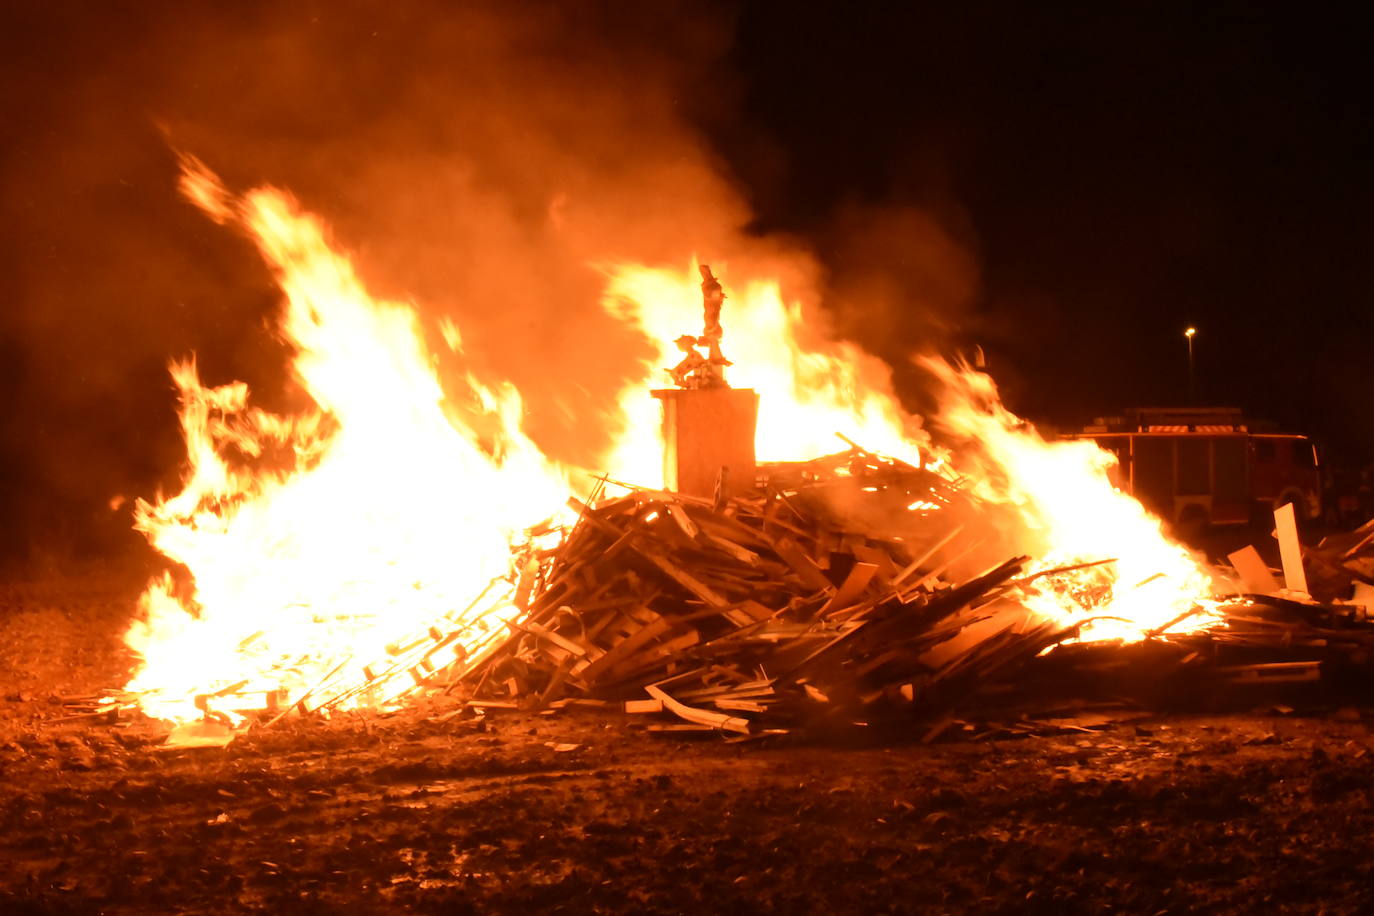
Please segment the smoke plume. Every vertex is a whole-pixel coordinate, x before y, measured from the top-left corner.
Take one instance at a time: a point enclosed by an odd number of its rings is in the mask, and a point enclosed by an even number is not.
[[[24,25],[53,59],[27,67],[32,79],[5,104],[41,129],[3,160],[3,206],[17,245],[5,332],[13,340],[0,381],[24,401],[6,420],[11,469],[31,490],[61,495],[62,507],[21,500],[11,510],[26,531],[174,483],[179,454],[166,363],[194,351],[207,383],[246,379],[258,404],[289,409],[300,396],[283,376],[284,353],[272,329],[277,293],[248,245],[176,197],[176,152],[196,154],[235,188],[278,184],[326,219],[376,296],[417,302],[440,352],[439,324],[446,318],[462,329],[462,370],[515,383],[526,399],[530,436],[556,459],[590,463],[609,439],[615,392],[642,355],[642,344],[601,309],[602,265],[628,261],[685,268],[694,254],[714,264],[728,287],[762,277],[779,277],[789,296],[816,301],[821,282],[814,262],[794,245],[746,232],[751,215],[724,165],[693,123],[727,121],[736,78],[723,61],[733,36],[730,12],[709,4],[520,5],[409,0],[404,3],[229,4],[216,9],[150,2],[76,14],[60,4]],[[957,264],[938,294],[956,302],[970,295],[972,271],[950,240],[917,219],[895,226],[859,226],[857,217],[836,233],[864,268],[893,263],[869,238],[910,240],[902,255],[916,274]],[[836,329],[870,345],[930,323],[894,306],[874,309],[866,325],[841,308]],[[900,301],[909,290],[896,283],[879,291],[846,281],[843,298]],[[90,536],[127,529],[127,509],[106,510]]]

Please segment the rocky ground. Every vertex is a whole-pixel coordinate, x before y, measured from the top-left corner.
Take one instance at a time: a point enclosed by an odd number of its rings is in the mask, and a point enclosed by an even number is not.
[[[1367,912],[1374,907],[1374,871],[1366,839],[1374,830],[1374,712],[1340,704],[1239,714],[1157,714],[1134,720],[1086,716],[1062,721],[1058,733],[1016,739],[946,740],[930,745],[896,739],[726,741],[664,737],[646,731],[644,719],[586,711],[553,716],[495,715],[474,722],[436,704],[389,716],[343,716],[327,722],[287,721],[218,749],[164,750],[156,723],[67,719],[60,698],[119,683],[129,663],[117,640],[138,587],[129,577],[91,575],[7,586],[0,596],[0,911],[7,913],[292,912],[999,912]]]

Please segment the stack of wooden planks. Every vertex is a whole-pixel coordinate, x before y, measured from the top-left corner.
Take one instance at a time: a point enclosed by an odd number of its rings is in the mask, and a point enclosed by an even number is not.
[[[1016,597],[1046,579],[1021,575],[1029,558],[1019,556],[960,578],[977,544],[960,525],[968,507],[958,484],[935,473],[855,449],[817,461],[767,467],[756,495],[716,501],[639,488],[574,504],[579,519],[557,547],[526,556],[525,616],[510,625],[511,637],[455,681],[478,704],[511,703],[538,709],[578,702],[621,703],[631,712],[667,711],[684,721],[677,726],[747,734],[818,722],[863,720],[880,707],[937,715],[990,675],[1034,656],[1074,632],[1032,616]]]

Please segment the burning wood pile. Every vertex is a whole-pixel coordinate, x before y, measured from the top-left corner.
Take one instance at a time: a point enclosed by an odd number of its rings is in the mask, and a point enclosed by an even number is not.
[[[1218,594],[1210,611],[1213,620],[1205,627],[1185,632],[1149,634],[1151,638],[1135,644],[1087,643],[1061,647],[1022,671],[1018,685],[1026,695],[1046,686],[1088,694],[1133,692],[1142,697],[1179,699],[1189,705],[1270,688],[1313,691],[1312,697],[1326,703],[1369,697],[1374,651],[1374,520],[1353,532],[1330,535],[1314,548],[1300,547],[1289,506],[1276,511],[1276,532],[1284,569],[1269,569],[1252,546],[1229,555],[1233,569],[1220,571],[1240,587],[1235,594]]]
[[[1058,571],[1024,577],[1027,557],[1013,557],[980,574],[958,581],[949,571],[973,547],[952,510],[967,499],[957,485],[932,472],[856,449],[823,460],[768,468],[759,494],[716,501],[644,489],[575,506],[580,516],[563,543],[536,560],[540,570],[528,597],[528,617],[511,625],[513,637],[462,678],[475,703],[537,706],[622,703],[629,712],[670,712],[686,723],[658,728],[719,730],[739,733],[869,717],[879,708],[935,714],[995,673],[1035,655],[1074,631],[1029,613],[1015,598]]]
[[[290,714],[330,714],[364,699],[375,708],[439,693],[459,699],[461,711],[507,708],[550,711],[579,706],[661,715],[650,731],[762,735],[884,722],[927,726],[931,737],[979,705],[1004,706],[1009,691],[1027,698],[1076,690],[1086,695],[1198,685],[1247,688],[1338,680],[1374,659],[1374,627],[1366,610],[1374,558],[1374,522],[1307,551],[1305,567],[1322,602],[1281,586],[1251,548],[1232,556],[1241,588],[1231,596],[1198,603],[1132,641],[1076,639],[1093,620],[1093,596],[1083,594],[1080,576],[1115,564],[1110,559],[1029,573],[1033,559],[1017,555],[983,569],[973,565],[988,552],[985,510],[957,479],[855,447],[814,461],[762,466],[754,490],[711,499],[602,481],[588,501],[568,499],[577,519],[562,528],[543,528],[517,550],[511,580],[498,580],[470,606],[387,648],[378,659],[350,658],[296,697],[272,684],[241,681],[195,699],[206,720],[233,727],[245,716],[269,725]],[[1077,587],[1084,612],[1072,620],[1032,610],[1036,597]],[[512,595],[520,613],[475,634],[473,608],[504,606]],[[109,715],[133,697],[70,703],[74,716]],[[203,742],[220,745],[235,732],[212,727]],[[182,726],[175,743],[198,743],[202,732]],[[1205,626],[1179,626],[1200,617]]]
[[[81,709],[87,715],[129,704],[160,720],[237,728],[245,721],[391,707],[438,691],[474,707],[558,708],[582,703],[675,715],[674,727],[744,734],[869,720],[885,713],[935,718],[1064,641],[1166,644],[1215,667],[1223,646],[1350,646],[1350,658],[1365,651],[1368,623],[1344,605],[1268,614],[1258,598],[1224,608],[1215,598],[1216,576],[1109,479],[1109,456],[1090,443],[1049,442],[1003,406],[990,377],[931,358],[920,361],[942,392],[939,419],[949,452],[937,456],[880,373],[859,371],[872,360],[842,341],[800,342],[813,330],[772,281],[744,284],[731,306],[748,332],[732,337],[733,363],[720,352],[722,285],[704,264],[693,277],[629,264],[616,271],[602,306],[661,357],[634,365],[616,401],[619,433],[593,465],[617,479],[657,482],[677,492],[620,485],[607,477],[573,515],[529,532],[512,568],[510,543],[593,472],[552,459],[523,430],[520,392],[462,373],[461,396],[448,398],[416,310],[374,298],[316,219],[274,188],[235,195],[198,162],[184,163],[183,190],[202,210],[252,237],[285,291],[281,328],[296,349],[291,373],[316,406],[295,417],[251,407],[246,384],[204,385],[191,359],[173,364],[189,458],[181,492],[136,506],[135,525],[174,567],[148,585],[125,641],[142,662],[120,695]],[[1336,598],[1345,576],[1369,581],[1367,533],[1312,556],[1314,583]],[[686,359],[668,373],[682,388],[654,404],[673,326],[701,313],[702,334],[677,337]],[[1275,592],[1258,555],[1239,565],[1240,594]],[[827,457],[835,429],[905,460],[858,448]],[[1301,573],[1295,530],[1288,526],[1284,568]],[[441,336],[456,353],[461,336],[451,324]],[[1306,656],[1261,659],[1262,665],[1311,661]],[[725,385],[726,364],[745,388]]]
[[[855,449],[826,459],[771,469],[758,495],[719,502],[645,489],[574,506],[581,515],[563,543],[541,556],[523,622],[511,624],[513,637],[460,679],[475,704],[548,708],[621,705],[629,713],[670,713],[684,722],[650,726],[653,730],[753,733],[837,725],[902,714],[917,722],[939,720],[972,694],[1016,679],[1026,688],[1047,674],[1062,687],[1081,682],[1083,672],[1122,672],[1162,685],[1266,686],[1310,683],[1369,664],[1374,634],[1366,608],[1331,596],[1321,603],[1277,587],[1269,594],[1238,594],[1195,607],[1158,627],[1134,648],[1117,640],[1083,643],[1042,658],[1045,649],[1076,638],[1087,617],[1071,625],[1027,611],[1023,599],[1084,565],[1024,575],[1030,557],[1017,557],[960,581],[949,571],[973,546],[956,520],[969,501],[958,485],[931,472]],[[1309,552],[1309,564],[1318,570],[1337,546],[1356,579],[1374,552],[1373,524]],[[863,494],[868,513],[834,512],[836,493]],[[899,530],[882,531],[880,508],[908,507]],[[1206,616],[1208,626],[1173,633],[1174,626],[1194,615]]]
[[[1028,610],[1026,600],[1108,560],[1025,574],[1032,558],[1019,555],[964,579],[954,574],[982,544],[960,520],[978,517],[978,504],[957,480],[855,447],[824,459],[761,467],[758,487],[748,495],[711,499],[602,481],[589,501],[568,500],[578,518],[564,531],[537,531],[558,538],[552,547],[524,546],[516,556],[515,598],[523,613],[441,666],[433,660],[471,636],[469,625],[434,626],[363,667],[365,679],[340,692],[332,675],[289,704],[283,692],[237,684],[196,700],[210,721],[232,709],[270,724],[289,714],[328,714],[366,691],[383,706],[438,691],[461,699],[460,711],[499,708],[552,711],[577,706],[662,715],[650,731],[761,735],[883,722],[929,723],[932,738],[972,707],[1006,711],[1009,690],[1048,710],[1042,695],[1226,687],[1246,688],[1342,681],[1374,659],[1374,627],[1364,606],[1333,594],[1368,587],[1374,548],[1374,522],[1306,552],[1322,603],[1270,581],[1265,592],[1244,591],[1195,606],[1130,644],[1119,640],[1075,641],[1091,616],[1069,623]],[[1258,555],[1252,547],[1232,560],[1253,578]],[[74,713],[107,714],[120,704],[106,700],[98,708],[72,704]],[[1002,721],[986,734],[1040,727],[1031,719],[1017,725]],[[1174,631],[1186,618],[1204,615],[1206,627]],[[502,601],[486,593],[475,604]],[[197,741],[195,728],[177,741]]]

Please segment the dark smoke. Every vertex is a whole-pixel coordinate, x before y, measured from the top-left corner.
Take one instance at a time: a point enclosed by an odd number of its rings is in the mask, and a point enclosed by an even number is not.
[[[285,349],[271,328],[278,297],[250,245],[176,198],[176,150],[196,154],[238,191],[263,183],[286,188],[327,220],[376,296],[419,302],[429,323],[450,315],[462,329],[467,357],[479,376],[510,379],[526,394],[530,435],[558,458],[590,462],[606,442],[605,414],[641,347],[599,308],[600,265],[631,260],[685,269],[693,253],[744,268],[725,283],[778,275],[791,295],[815,298],[814,266],[794,246],[747,231],[752,214],[698,125],[728,124],[738,78],[723,61],[732,41],[732,12],[714,4],[451,4],[422,2],[239,3],[197,7],[171,3],[54,4],[22,14],[4,109],[23,137],[3,156],[0,201],[9,238],[0,376],[10,409],[5,413],[7,555],[17,557],[36,545],[80,555],[129,543],[127,503],[116,512],[107,503],[175,485],[180,455],[166,361],[196,352],[206,382],[249,381],[256,403],[285,410],[300,404],[285,374]],[[830,272],[839,331],[889,357],[895,342],[947,332],[942,314],[968,301],[975,274],[957,239],[920,214],[854,211],[842,217],[829,240],[852,267]],[[881,283],[853,279],[887,272]]]

